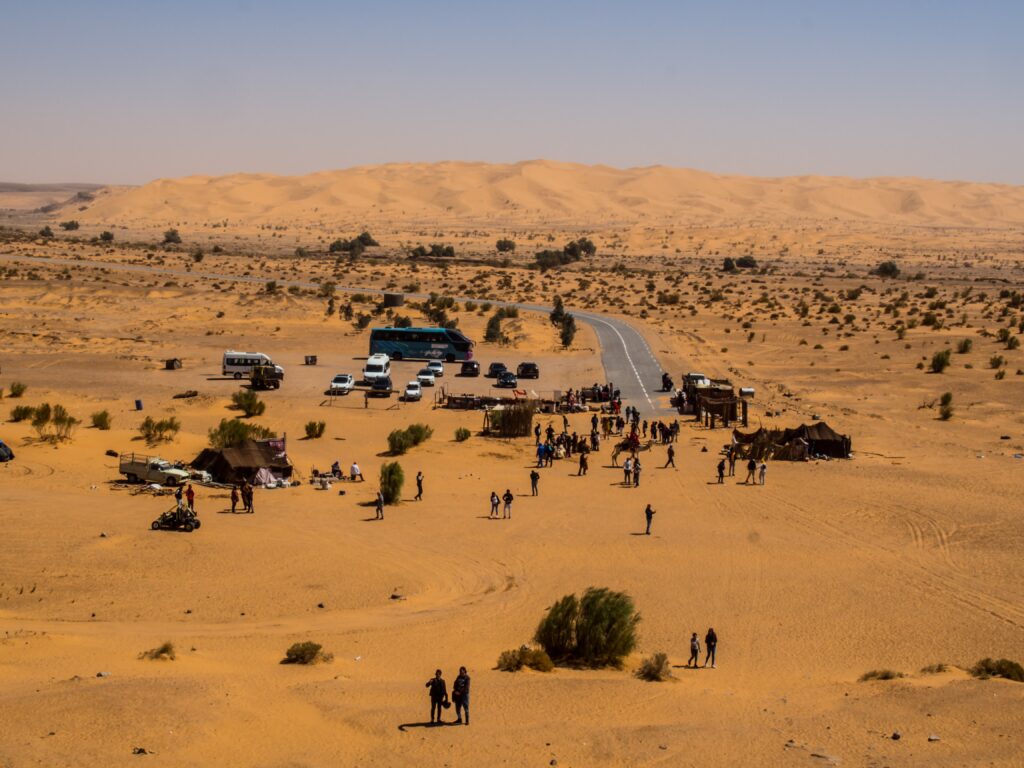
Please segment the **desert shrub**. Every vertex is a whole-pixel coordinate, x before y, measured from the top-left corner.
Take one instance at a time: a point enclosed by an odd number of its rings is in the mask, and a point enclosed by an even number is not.
[[[382,464],[380,471],[380,488],[383,495],[385,504],[397,504],[401,498],[401,493],[404,482],[404,473],[401,466],[398,462],[391,462]]]
[[[53,238],[54,234],[51,227],[47,225],[42,228],[39,232],[39,237],[49,238]]]
[[[424,442],[432,436],[433,432],[432,428],[427,425],[419,423],[416,423],[409,426],[406,431],[410,436],[413,446],[417,446]]]
[[[172,228],[164,232],[163,237],[163,244],[180,244],[182,240],[178,231]]]
[[[1005,343],[1008,350],[1014,350],[1020,348],[1020,341],[1019,337],[1015,336],[1010,336]]]
[[[514,252],[516,245],[514,241],[510,239],[504,238],[496,241],[496,250],[501,253],[510,252]]]
[[[76,220],[70,220],[59,223],[60,229],[67,231],[71,231],[78,230],[80,225]]]
[[[951,357],[951,350],[946,349],[941,351],[934,353],[931,360],[930,367],[931,372],[940,374],[949,366]]]
[[[549,315],[550,322],[554,325],[560,326],[564,320],[566,315],[562,298],[560,295],[556,295],[553,300],[553,308]]]
[[[81,421],[74,417],[60,404],[55,404],[52,411],[51,422],[53,429],[53,439],[60,441],[70,440],[73,430]]]
[[[987,679],[991,677],[999,677],[1018,682],[1024,682],[1024,668],[1017,662],[1006,659],[994,660],[990,658],[985,658],[976,663],[969,671],[972,676],[982,679]]]
[[[957,352],[960,354],[965,354],[969,353],[972,349],[973,345],[973,340],[969,339],[963,339],[958,342],[957,347]]]
[[[49,404],[45,403],[33,409],[31,420],[31,424],[41,438],[45,435],[45,431],[50,422],[52,411]]]
[[[502,331],[501,326],[502,317],[500,313],[496,313],[489,318],[485,330],[484,341],[490,343],[504,343],[508,340],[506,336]]]
[[[467,440],[471,437],[471,432],[468,428],[460,427],[455,430],[455,442],[463,442]]]
[[[387,439],[390,455],[400,455],[405,454],[412,445],[412,441],[407,431],[402,429],[396,429],[389,433]]]
[[[286,651],[285,658],[280,662],[283,664],[291,664],[308,665],[316,663],[320,661],[330,661],[332,656],[322,651],[322,645],[311,641],[306,641],[292,644]]]
[[[998,369],[995,375],[995,380],[1001,380],[1005,378],[1006,374],[1006,369]]]
[[[236,418],[234,419],[222,419],[218,426],[209,430],[208,434],[210,445],[215,448],[221,449],[236,446],[248,440],[262,440],[276,437],[276,433],[261,425],[246,423]]]
[[[114,240],[114,236],[112,232],[108,231],[103,231],[99,236],[99,241],[106,243],[112,242]]]
[[[872,670],[861,675],[858,682],[874,681],[877,680],[890,680],[904,677],[903,673],[885,669],[879,670]]]
[[[527,400],[523,400],[512,404],[503,410],[491,411],[488,415],[490,426],[490,433],[505,438],[525,437],[531,434],[533,419],[536,408],[533,402]]]
[[[511,672],[519,671],[524,666],[521,655],[519,648],[518,649],[504,651],[500,654],[495,668],[500,671]]]
[[[935,664],[927,665],[920,670],[921,674],[939,674],[947,671],[949,665],[942,663],[937,663]]]
[[[949,420],[955,411],[952,404],[953,396],[951,392],[944,392],[940,399],[940,419],[944,421]]]
[[[554,668],[554,664],[546,652],[541,649],[532,649],[525,645],[517,649],[504,651],[500,655],[495,668],[500,671],[515,672],[527,667],[542,672],[551,672]]]
[[[175,660],[176,657],[174,645],[168,641],[157,647],[143,652],[139,656],[140,659],[156,660]]]
[[[872,272],[882,278],[895,278],[900,274],[900,270],[897,264],[892,261],[886,261],[880,263]]]
[[[305,434],[308,439],[317,439],[322,437],[325,431],[326,425],[324,421],[308,421],[305,426]]]
[[[21,398],[27,390],[28,386],[20,382],[11,382],[9,396],[13,398]]]
[[[242,389],[232,395],[232,400],[233,406],[241,410],[246,417],[251,417],[261,415],[265,412],[266,404],[260,400],[258,396],[253,390]]]
[[[10,416],[10,420],[13,422],[20,422],[32,418],[35,410],[33,407],[25,405],[18,405],[11,409]]]
[[[165,419],[155,420],[151,416],[147,416],[139,427],[140,434],[148,445],[154,445],[161,442],[172,440],[180,430],[181,425],[177,418],[172,416]]]
[[[752,255],[745,255],[737,259],[735,263],[737,267],[753,269],[757,267],[757,261]]]
[[[637,625],[641,617],[636,611],[631,597],[625,593],[592,587],[587,589],[582,598],[578,600],[575,595],[567,595],[552,606],[537,628],[535,640],[553,660],[590,667],[621,666],[622,659],[635,649],[637,638]]]
[[[990,358],[989,362],[990,368],[994,369],[998,369],[1002,367],[1005,363],[1005,359],[1000,355],[995,355]]]
[[[91,414],[91,424],[94,428],[105,431],[111,429],[111,418],[107,409]]]
[[[658,682],[666,680],[672,677],[671,668],[667,654],[659,652],[643,660],[636,672],[636,676],[647,681]]]
[[[570,314],[566,314],[561,326],[560,334],[560,338],[563,348],[570,347],[575,337],[577,329],[575,318]]]

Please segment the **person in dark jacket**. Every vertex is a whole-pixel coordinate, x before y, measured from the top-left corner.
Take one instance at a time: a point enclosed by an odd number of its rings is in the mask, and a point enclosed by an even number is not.
[[[512,515],[512,505],[514,498],[509,488],[502,497],[504,503],[503,512],[503,519],[510,519]]]
[[[418,501],[422,501],[423,491],[423,485],[424,477],[422,471],[418,471],[416,478],[417,493],[414,499]]]
[[[713,628],[709,628],[705,637],[706,657],[704,667],[706,668],[710,659],[712,669],[716,668],[715,657],[718,638]]]
[[[645,511],[646,525],[646,529],[645,534],[650,536],[650,531],[653,520],[653,517],[656,512],[655,511],[650,504],[647,504]]]
[[[756,484],[755,474],[757,469],[757,463],[753,458],[749,458],[747,465],[747,476],[743,484]]]
[[[379,489],[376,495],[375,506],[375,519],[384,520],[384,497],[381,489]]]
[[[675,457],[675,451],[674,447],[670,444],[667,450],[667,460],[664,468],[671,466],[675,469],[674,455]]]
[[[724,484],[725,468],[725,458],[719,461],[717,468],[717,472],[718,484]]]
[[[453,683],[452,699],[456,709],[457,718],[456,723],[462,723],[462,712],[465,711],[465,725],[469,726],[470,704],[470,686],[471,680],[464,666],[459,668],[459,674]]]
[[[538,482],[539,484],[540,475],[534,468],[530,474],[531,487],[532,495],[535,496],[539,495]]]
[[[448,700],[448,696],[446,683],[442,677],[441,669],[437,669],[433,678],[427,681],[425,685],[429,690],[428,692],[431,703],[431,709],[430,720],[431,724],[435,724],[435,711],[436,713],[436,723],[441,724],[444,705]]]

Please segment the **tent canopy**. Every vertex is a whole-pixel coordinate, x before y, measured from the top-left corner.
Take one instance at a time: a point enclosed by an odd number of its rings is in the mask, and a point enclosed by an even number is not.
[[[236,446],[223,449],[206,448],[193,460],[192,465],[195,469],[208,471],[216,482],[231,483],[239,483],[243,481],[254,481],[261,470],[268,470],[275,478],[289,478],[292,473],[292,465],[284,451],[283,440],[266,440],[260,441],[248,440]]]

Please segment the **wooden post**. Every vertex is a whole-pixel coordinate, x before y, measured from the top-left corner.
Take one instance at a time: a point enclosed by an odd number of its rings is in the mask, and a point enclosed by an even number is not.
[[[748,403],[746,399],[743,398],[741,407],[742,411],[742,424],[744,428],[748,428]]]

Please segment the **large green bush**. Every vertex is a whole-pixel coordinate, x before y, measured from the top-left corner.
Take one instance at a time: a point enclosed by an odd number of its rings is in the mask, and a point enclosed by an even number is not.
[[[242,411],[246,417],[251,417],[261,415],[265,412],[266,404],[260,400],[258,396],[254,391],[246,389],[242,389],[232,394],[232,402],[234,406]]]
[[[276,433],[263,426],[243,422],[238,419],[222,419],[219,425],[215,428],[210,429],[208,433],[210,444],[213,448],[221,449],[236,446],[248,440],[261,440],[276,437]]]
[[[391,462],[382,464],[380,471],[380,488],[383,495],[385,504],[391,505],[399,503],[404,482],[404,473],[401,465],[397,462]]]
[[[582,598],[578,600],[575,595],[567,595],[552,606],[537,628],[535,639],[554,661],[590,667],[621,666],[622,660],[636,648],[637,628],[640,618],[629,595],[604,588],[587,588]]]

